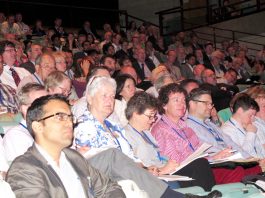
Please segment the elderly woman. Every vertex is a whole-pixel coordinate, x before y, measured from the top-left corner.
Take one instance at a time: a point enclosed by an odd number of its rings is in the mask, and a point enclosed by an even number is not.
[[[86,88],[86,97],[88,105],[88,108],[79,119],[79,120],[83,121],[75,128],[75,144],[80,150],[84,151],[89,148],[105,148],[114,147],[119,149],[130,158],[135,159],[130,145],[124,135],[124,129],[120,127],[115,123],[109,120],[108,117],[113,111],[115,98],[116,88],[116,82],[112,78],[106,77],[95,77],[90,80]]]
[[[156,99],[152,96],[144,92],[140,92],[135,94],[130,100],[127,105],[126,114],[127,119],[129,120],[129,124],[125,128],[127,138],[129,142],[132,146],[135,154],[142,162],[146,167],[156,168],[159,174],[169,174],[173,172],[181,161],[177,161],[173,159],[159,147],[160,142],[156,142],[156,141],[149,131],[152,125],[156,121],[157,115],[157,103]],[[207,160],[202,159],[198,159],[191,163],[186,166],[176,173],[177,174],[191,177],[196,180],[189,182],[180,182],[180,186],[184,187],[198,185],[208,190],[214,185],[214,179],[210,168],[209,168]],[[194,148],[200,145],[198,140],[193,141]],[[181,152],[181,150],[176,150],[173,152]],[[175,137],[171,137],[174,142]],[[185,144],[181,144],[180,146],[185,146]],[[160,131],[164,134],[165,135],[164,131]],[[183,147],[184,152],[186,147]],[[169,136],[165,136],[165,140],[166,138]]]
[[[115,100],[115,104],[114,111],[115,113],[118,117],[120,122],[123,127],[126,125],[127,125],[128,121],[125,115],[125,110],[127,106],[127,103],[130,99],[135,93],[136,89],[136,85],[135,81],[133,77],[127,74],[122,74],[118,76],[115,78],[117,85]]]
[[[257,129],[257,134],[263,146],[265,147],[265,90],[263,87],[259,86],[255,86],[247,90],[246,93],[252,98],[256,101],[259,107],[259,111],[256,114],[255,118],[254,125]]]

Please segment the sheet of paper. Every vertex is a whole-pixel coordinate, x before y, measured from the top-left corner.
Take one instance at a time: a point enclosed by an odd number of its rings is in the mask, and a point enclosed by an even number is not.
[[[191,178],[186,176],[176,175],[159,175],[158,178],[168,182],[169,181],[189,181],[194,179]]]
[[[239,160],[243,160],[243,157],[241,153],[238,152],[226,158],[222,159],[214,160],[215,161],[210,161],[210,164],[214,164],[226,162],[231,161]]]
[[[185,160],[181,163],[180,164],[174,171],[174,172],[171,173],[171,175],[173,174],[187,165],[193,161],[199,158],[201,158],[209,155],[207,154],[209,153],[204,152],[211,147],[211,145],[204,143],[200,146],[200,147]]]

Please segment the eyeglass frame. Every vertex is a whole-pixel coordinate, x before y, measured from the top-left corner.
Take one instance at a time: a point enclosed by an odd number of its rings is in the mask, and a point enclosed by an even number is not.
[[[145,113],[142,114],[145,115],[147,117],[148,117],[149,120],[157,120],[158,117],[156,113],[154,116],[150,115],[146,115]]]
[[[17,49],[16,48],[12,48],[10,49],[5,49],[4,52],[9,52],[9,53],[13,52],[17,52]]]
[[[212,109],[214,106],[214,104],[209,102],[210,101],[204,101],[200,100],[192,99],[192,101],[199,102],[206,104],[207,106],[211,106]]]
[[[62,112],[58,112],[56,113],[55,113],[51,115],[45,117],[35,121],[39,122],[42,121],[43,121],[50,118],[60,115],[63,115],[62,120],[58,119],[56,120],[61,121],[65,121],[69,120],[70,117],[73,124],[77,123],[76,122],[76,119],[74,115],[72,114],[67,114]],[[63,117],[66,117],[67,115],[67,119]]]

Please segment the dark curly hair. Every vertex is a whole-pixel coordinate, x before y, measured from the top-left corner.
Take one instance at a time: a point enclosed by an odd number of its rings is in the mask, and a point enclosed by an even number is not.
[[[159,98],[158,96],[159,106],[159,112],[160,114],[164,114],[165,112],[163,107],[169,102],[169,96],[170,94],[179,93],[183,93],[187,99],[187,93],[185,89],[181,88],[178,84],[174,83],[172,83],[162,87],[159,92]]]

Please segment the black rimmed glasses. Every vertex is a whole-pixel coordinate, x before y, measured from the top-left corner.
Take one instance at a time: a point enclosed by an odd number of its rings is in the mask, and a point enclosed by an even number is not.
[[[209,107],[213,108],[214,106],[214,104],[212,102],[199,100],[193,99],[192,101],[204,103],[205,104]]]
[[[38,120],[37,121],[39,122],[50,118],[54,118],[57,121],[70,121],[74,123],[76,123],[76,119],[75,118],[72,114],[67,114],[62,112],[58,112],[58,113],[53,114],[45,117]]]
[[[153,121],[157,120],[157,115],[156,114],[154,115],[150,115],[142,114],[149,118],[149,120],[155,120]]]

